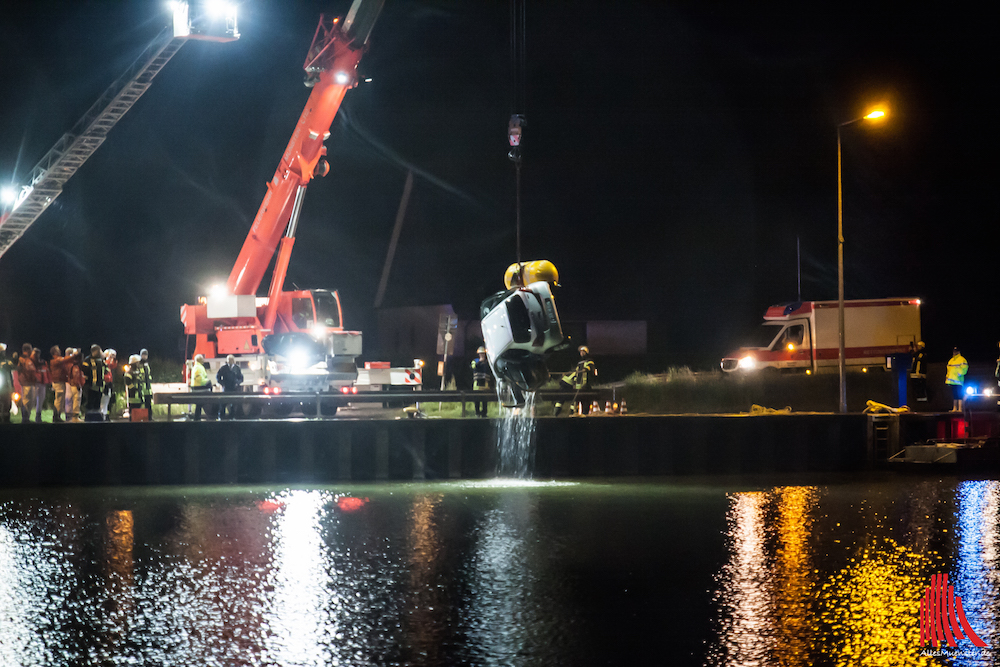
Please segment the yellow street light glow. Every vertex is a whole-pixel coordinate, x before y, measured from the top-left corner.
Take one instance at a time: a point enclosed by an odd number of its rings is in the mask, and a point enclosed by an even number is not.
[[[864,117],[865,119],[872,120],[878,119],[883,117],[886,115],[885,111],[880,109],[876,109],[871,112]]]

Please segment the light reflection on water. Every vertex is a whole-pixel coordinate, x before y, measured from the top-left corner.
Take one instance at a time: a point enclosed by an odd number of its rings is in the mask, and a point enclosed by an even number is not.
[[[736,488],[723,480],[638,483],[544,482],[516,480],[235,492],[231,490],[69,491],[0,497],[0,665],[602,665],[606,664],[845,665],[994,664],[995,652],[942,658],[920,655],[918,604],[932,574],[948,572],[971,625],[990,647],[1000,639],[1000,484],[994,481],[882,479]]]
[[[913,490],[874,488],[854,497],[845,508],[842,490],[816,487],[775,487],[765,492],[730,493],[726,529],[728,558],[716,577],[717,632],[706,661],[713,665],[940,665],[942,657],[925,654],[937,647],[920,645],[919,604],[932,574],[951,571],[956,595],[963,597],[967,619],[989,646],[993,646],[998,616],[998,542],[1000,486],[996,481],[965,481],[956,485],[921,483]],[[951,652],[948,665],[996,665],[994,650],[980,651],[966,641],[955,647],[939,647]]]

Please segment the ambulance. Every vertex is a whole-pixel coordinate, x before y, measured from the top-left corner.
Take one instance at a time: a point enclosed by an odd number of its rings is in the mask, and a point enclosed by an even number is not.
[[[720,363],[724,372],[747,372],[763,369],[796,370],[804,372],[836,372],[839,367],[838,301],[804,301],[769,307],[765,314],[763,323],[745,345],[725,356]],[[873,367],[886,367],[892,355],[909,353],[909,345],[921,340],[920,317],[920,300],[916,298],[890,298],[886,299],[852,300],[844,301],[845,364],[849,370],[866,370]]]

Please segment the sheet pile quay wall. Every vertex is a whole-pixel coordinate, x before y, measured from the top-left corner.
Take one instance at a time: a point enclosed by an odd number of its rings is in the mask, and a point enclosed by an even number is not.
[[[320,484],[341,481],[373,481],[478,478],[493,477],[496,466],[495,428],[490,420],[446,420],[351,421],[345,420],[285,422],[267,421],[81,424],[77,425],[0,425],[0,483],[1,487],[227,484]],[[865,415],[777,415],[773,416],[678,416],[539,419],[536,432],[534,478],[611,477],[801,471],[850,471],[870,466],[868,420]]]

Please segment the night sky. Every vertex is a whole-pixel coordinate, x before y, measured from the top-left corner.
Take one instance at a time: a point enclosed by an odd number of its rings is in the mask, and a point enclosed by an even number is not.
[[[797,299],[796,240],[801,246],[802,299],[836,299],[836,126],[885,101],[891,114],[881,125],[859,123],[843,129],[847,298],[914,296],[924,299],[923,330],[933,361],[944,361],[957,343],[972,361],[994,360],[1000,325],[993,265],[998,242],[994,105],[997,60],[987,19],[946,7],[921,13],[868,8],[794,12],[760,3],[528,2],[523,186],[523,257],[552,259],[561,272],[558,302],[563,320],[647,319],[652,371],[683,364],[709,369],[757,323],[768,305]],[[240,41],[231,44],[187,43],[33,227],[0,260],[0,340],[11,344],[103,346],[181,358],[179,308],[227,277],[306,98],[301,66],[321,12],[343,14],[350,3],[246,0],[240,4]],[[512,107],[509,5],[505,2],[387,1],[361,68],[373,81],[349,93],[328,142],[331,174],[310,184],[286,286],[339,288],[348,328],[374,331],[373,303],[407,169],[415,171],[415,184],[384,306],[451,304],[462,318],[475,318],[480,300],[501,287],[502,272],[514,259],[514,167],[507,157],[506,126]],[[25,2],[0,20],[0,181],[20,180],[171,18],[162,2]]]

